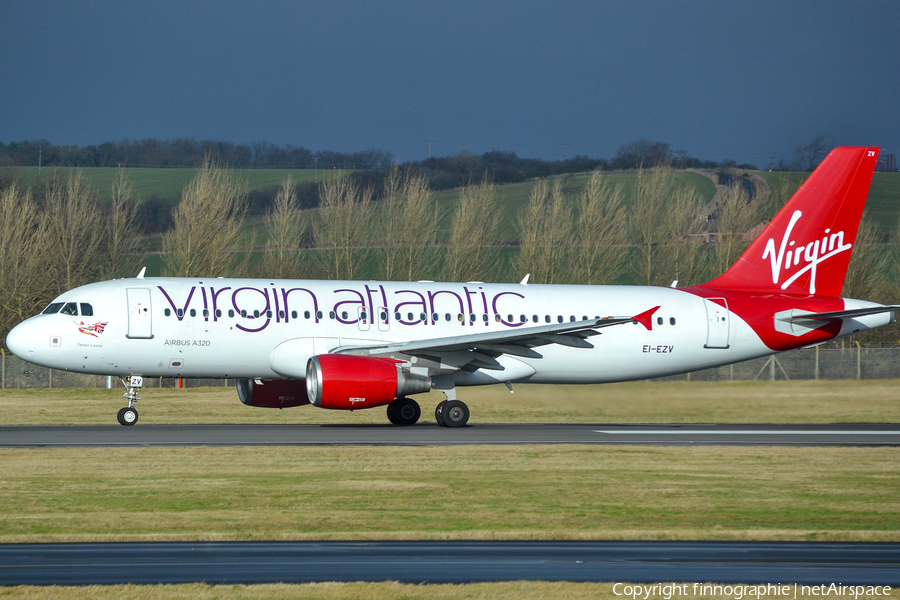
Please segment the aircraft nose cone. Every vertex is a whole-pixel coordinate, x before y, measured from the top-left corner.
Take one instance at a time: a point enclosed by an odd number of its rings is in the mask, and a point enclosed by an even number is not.
[[[28,323],[21,323],[12,329],[7,336],[6,341],[7,348],[14,354],[20,358],[27,360],[33,356],[35,344],[33,335],[28,331],[30,328]]]

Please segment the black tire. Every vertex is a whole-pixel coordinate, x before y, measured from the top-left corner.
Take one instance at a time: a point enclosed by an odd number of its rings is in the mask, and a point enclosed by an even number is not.
[[[421,411],[420,407],[416,401],[409,398],[400,398],[389,404],[387,410],[387,416],[391,423],[397,425],[412,425],[416,423],[421,415]]]
[[[450,427],[465,427],[469,418],[469,410],[466,404],[458,400],[445,401],[444,406],[441,411],[441,417],[445,426]]]
[[[441,401],[435,409],[435,419],[438,425],[444,427],[445,425],[443,421],[442,415],[442,411],[447,401]]]
[[[132,407],[124,407],[118,411],[117,419],[120,424],[124,426],[133,426],[138,420],[139,416],[137,410]]]

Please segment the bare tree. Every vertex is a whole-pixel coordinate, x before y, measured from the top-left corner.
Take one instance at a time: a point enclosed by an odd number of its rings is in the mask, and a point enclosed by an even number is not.
[[[0,285],[0,340],[5,341],[6,334],[13,326],[36,313],[56,292],[52,277],[47,276],[49,244],[48,228],[30,191],[24,190],[14,182],[0,190]]]
[[[137,228],[137,207],[132,198],[133,188],[124,169],[120,168],[112,185],[110,209],[106,225],[106,235],[104,253],[105,259],[101,267],[101,278],[106,279],[136,275],[143,258],[139,253],[140,235]]]
[[[487,280],[485,274],[489,266],[490,245],[493,240],[500,221],[499,201],[496,189],[492,181],[485,177],[480,184],[468,186],[462,190],[451,225],[450,245],[445,264],[446,278],[453,281]]]
[[[580,243],[577,260],[572,261],[575,266],[573,282],[585,284],[613,283],[625,270],[625,246],[627,234],[627,216],[623,202],[623,191],[621,185],[612,187],[599,170],[592,174],[581,197],[578,209],[578,217],[575,228],[576,238]]]
[[[73,170],[65,177],[57,171],[48,179],[45,202],[44,218],[50,231],[50,246],[46,255],[51,263],[58,265],[60,283],[65,290],[91,282],[96,277],[104,234],[104,226],[97,196],[86,180],[81,170]]]
[[[721,274],[734,263],[749,244],[749,240],[744,240],[743,236],[758,223],[757,212],[751,207],[749,194],[741,184],[733,184],[724,188],[720,193],[716,203],[716,221],[718,237],[714,246],[716,274]]]
[[[365,245],[368,233],[372,227],[374,212],[372,204],[373,192],[371,188],[361,189],[357,182],[346,175],[339,178],[322,182],[320,186],[320,201],[319,216],[322,224],[314,230],[315,239],[322,265],[327,277],[331,279],[355,279],[361,276],[368,254]]]
[[[532,282],[543,283],[568,283],[573,275],[565,256],[571,251],[572,241],[572,212],[569,201],[557,179],[551,186],[544,180],[534,183],[529,202],[519,215],[518,224],[520,239],[520,250],[517,263],[520,273],[530,273]]]
[[[809,171],[813,171],[827,154],[828,150],[827,136],[819,134],[806,144],[801,144],[796,147],[795,152],[796,156],[795,165],[798,170]]]
[[[385,280],[401,279],[406,280],[424,279],[433,271],[435,264],[435,254],[432,247],[436,239],[435,222],[435,209],[430,188],[427,179],[420,175],[413,175],[408,171],[403,173],[395,166],[389,173],[385,181],[385,191],[382,201],[382,218],[386,239],[383,264]]]
[[[642,169],[638,171],[631,211],[632,238],[636,246],[634,271],[641,283],[647,285],[667,285],[676,279],[683,285],[690,284],[704,272],[700,249],[700,200],[694,189],[676,185],[672,172],[667,168],[657,168],[649,171]]]
[[[891,269],[892,257],[883,239],[867,214],[862,219],[853,247],[851,258],[842,291],[842,296],[852,298],[871,300],[884,300],[889,301],[892,294],[888,290]]]
[[[194,177],[183,190],[181,201],[173,212],[174,228],[163,237],[164,269],[167,274],[175,276],[228,276],[239,274],[247,258],[239,253],[242,249],[241,231],[246,212],[245,185],[238,180],[230,169],[221,166],[207,155]]]
[[[304,232],[296,189],[291,177],[286,177],[276,195],[273,206],[266,216],[265,225],[268,240],[261,261],[261,270],[267,277],[278,278],[295,278],[303,276],[303,267],[300,255],[300,244]]]

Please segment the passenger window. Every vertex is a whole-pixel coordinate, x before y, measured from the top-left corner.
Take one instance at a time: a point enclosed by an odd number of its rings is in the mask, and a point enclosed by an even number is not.
[[[445,313],[445,321],[451,321],[451,317],[452,318],[450,313]]]
[[[297,311],[291,311],[291,317],[292,319],[296,319],[298,318],[298,314]]]
[[[670,321],[670,325],[675,325],[676,321],[677,320],[673,317],[672,317],[668,320]]]
[[[539,322],[539,316],[537,315],[533,315],[532,317],[532,321],[535,323]]]
[[[501,322],[502,319],[500,315],[499,314],[495,314],[495,322]]]
[[[386,311],[381,311],[379,315],[380,319],[382,322],[386,322],[388,320],[388,316]]]
[[[93,312],[92,305],[87,303],[81,303],[80,306],[82,316],[93,316]]]
[[[437,313],[433,313],[432,316],[432,321],[435,322],[439,320],[439,314]]]
[[[583,315],[582,320],[588,320],[588,317],[586,316],[584,316]]]
[[[398,321],[401,319],[401,313],[399,312],[395,312],[394,315],[394,319]]]
[[[257,318],[260,316],[260,312],[258,310],[254,310],[253,314],[253,318]]]
[[[61,314],[68,315],[77,316],[78,312],[76,303],[70,302],[65,304],[61,311]]]
[[[410,312],[409,311],[407,320],[409,321],[413,321],[414,317],[413,313]]]
[[[182,318],[184,316],[184,312],[183,309],[180,308],[176,310],[176,314],[178,318]]]
[[[235,316],[235,312],[233,309],[229,309],[228,312],[228,313],[229,318],[234,318]]]
[[[473,314],[470,314],[469,318],[470,322],[475,322],[476,318],[476,316],[473,312]]]
[[[545,321],[546,323],[550,323],[551,321],[551,319],[549,315],[545,315]]]
[[[457,319],[458,321],[462,323],[465,319],[463,314],[459,313],[458,312]]]
[[[573,315],[571,316],[570,317],[570,322],[574,322],[576,321],[576,317]]]
[[[316,314],[316,318],[318,319],[322,319],[323,317],[323,312],[321,311],[317,311]]]
[[[524,323],[528,320],[527,319],[525,315],[520,315],[520,323]]]
[[[246,309],[242,309],[240,312],[241,317],[243,318],[247,318],[247,313]]]
[[[664,321],[662,317],[658,317],[657,320],[657,324],[662,326]]]
[[[424,322],[425,320],[426,322],[427,317],[426,313],[422,312],[424,313],[420,313],[420,320]]]
[[[310,319],[311,315],[310,311],[304,311],[304,318],[306,319]]]
[[[265,314],[266,316],[266,318],[271,319],[273,315],[272,311],[271,310],[267,310]]]
[[[342,311],[341,315],[341,319],[346,320],[348,319],[348,312],[346,311]]]
[[[216,318],[220,318],[222,317],[222,313],[221,309],[216,309],[215,314]]]
[[[280,310],[278,314],[279,314],[279,319],[284,320],[285,318],[285,311],[281,310]]]
[[[367,322],[367,312],[364,310],[360,312],[360,319],[363,323]]]
[[[190,309],[190,316],[192,317],[196,317],[196,310],[194,309]]]
[[[329,319],[334,320],[336,317],[336,313],[333,311],[329,311]]]
[[[558,315],[558,319],[557,317],[558,323],[563,323],[563,317],[562,315]]]
[[[163,314],[167,316],[167,317],[171,317],[172,315],[172,311],[167,308],[167,309],[163,311]]]
[[[41,314],[55,314],[60,311],[60,310],[64,303],[51,303],[48,307],[44,309]]]
[[[208,309],[203,309],[203,317],[208,318],[210,313]]]

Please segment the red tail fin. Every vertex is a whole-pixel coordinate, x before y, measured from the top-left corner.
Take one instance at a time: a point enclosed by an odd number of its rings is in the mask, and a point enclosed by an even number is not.
[[[728,290],[746,290],[840,296],[878,155],[879,148],[841,147],[831,152],[731,268],[718,278],[699,287]]]

